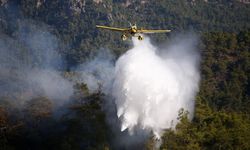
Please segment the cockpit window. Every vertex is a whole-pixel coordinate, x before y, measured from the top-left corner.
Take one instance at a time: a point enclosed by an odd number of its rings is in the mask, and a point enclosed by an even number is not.
[[[132,29],[136,29],[137,28],[135,24],[132,26]]]

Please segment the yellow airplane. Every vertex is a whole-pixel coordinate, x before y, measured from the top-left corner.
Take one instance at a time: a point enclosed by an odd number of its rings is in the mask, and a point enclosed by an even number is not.
[[[121,38],[124,42],[129,36],[138,37],[138,40],[142,40],[144,39],[142,35],[143,33],[147,34],[145,33],[164,33],[171,32],[171,30],[147,30],[140,28],[142,29],[138,29],[136,25],[137,24],[131,25],[131,23],[129,28],[119,28],[106,26],[96,25],[97,28],[103,29],[107,29],[109,30],[122,32]]]

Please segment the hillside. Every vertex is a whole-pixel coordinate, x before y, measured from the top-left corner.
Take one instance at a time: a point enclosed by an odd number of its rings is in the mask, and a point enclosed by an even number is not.
[[[99,81],[93,85],[97,90],[91,91],[87,84],[80,76],[79,66],[88,69],[98,76],[98,69],[108,66],[127,50],[131,47],[131,42],[121,42],[120,34],[106,31],[100,31],[95,28],[96,24],[120,27],[128,27],[128,21],[135,23],[140,27],[158,29],[171,29],[173,33],[154,35],[150,37],[154,45],[166,43],[178,33],[194,33],[200,37],[198,48],[201,53],[201,63],[200,67],[201,73],[200,90],[196,97],[194,118],[190,122],[187,118],[188,112],[180,111],[179,116],[180,123],[176,127],[176,131],[168,129],[163,133],[161,149],[238,149],[246,150],[250,148],[250,84],[250,6],[247,1],[235,0],[185,0],[181,1],[171,0],[167,1],[133,0],[52,0],[0,0],[0,149],[7,150],[24,149],[63,149],[67,150],[84,149],[118,149],[114,140],[117,136],[113,131],[109,121],[118,122],[117,120],[107,120],[108,116],[105,112],[106,105],[114,106],[114,104],[106,104],[104,100],[109,99],[101,89],[106,86],[101,85]],[[101,52],[110,59],[104,64],[89,64]],[[152,136],[145,143],[140,143],[139,148],[154,149],[155,141]],[[111,52],[112,56],[106,55],[106,50]],[[98,66],[97,70],[90,70],[94,66]],[[106,75],[110,72],[100,72]],[[122,147],[126,150],[132,147]],[[116,108],[112,107],[111,111]]]
[[[67,45],[71,49],[71,53],[64,52],[69,56],[68,61],[69,64],[83,62],[86,57],[92,52],[100,48],[101,45],[110,49],[119,55],[125,50],[124,47],[128,47],[128,45],[120,42],[120,34],[108,32],[101,32],[95,29],[95,24],[128,27],[128,21],[135,22],[141,27],[157,29],[162,28],[170,29],[174,31],[173,34],[184,31],[207,32],[216,31],[233,32],[237,32],[248,29],[250,28],[250,20],[249,16],[250,12],[249,5],[243,4],[236,1],[211,1],[206,2],[202,1],[162,1],[158,2],[148,1],[134,1],[130,0],[118,1],[120,0],[108,1],[76,0],[62,1],[23,0],[21,1],[3,1],[1,5],[0,19],[1,18],[0,26],[3,32],[11,35],[16,30],[19,19],[30,19],[45,23],[49,25],[53,33]],[[159,41],[163,41],[166,37],[166,35],[157,35],[153,37]],[[145,17],[149,15],[151,17]]]

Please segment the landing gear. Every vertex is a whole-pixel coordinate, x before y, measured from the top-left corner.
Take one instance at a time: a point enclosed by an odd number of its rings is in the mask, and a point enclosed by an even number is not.
[[[139,39],[140,41],[144,39],[143,36],[139,35],[138,37],[138,41]]]
[[[127,36],[123,34],[121,37],[121,38],[123,41],[127,40]]]

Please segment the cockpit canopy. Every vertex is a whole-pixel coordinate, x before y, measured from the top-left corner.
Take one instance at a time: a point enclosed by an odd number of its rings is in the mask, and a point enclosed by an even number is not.
[[[137,28],[136,24],[133,24],[131,27],[131,28],[136,30]]]

